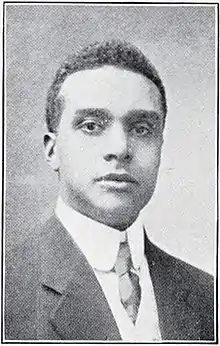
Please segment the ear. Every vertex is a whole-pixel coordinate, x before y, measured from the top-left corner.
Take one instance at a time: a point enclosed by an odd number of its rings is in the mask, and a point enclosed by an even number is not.
[[[50,132],[49,132],[44,135],[44,141],[45,157],[47,161],[54,171],[58,171],[60,166],[60,162],[57,147],[57,138],[55,134]]]

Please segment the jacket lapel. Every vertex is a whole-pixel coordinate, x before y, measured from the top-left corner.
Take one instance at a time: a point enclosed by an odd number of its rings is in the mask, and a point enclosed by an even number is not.
[[[50,320],[54,328],[61,338],[65,340],[120,340],[121,338],[115,321],[103,292],[92,269],[84,256],[78,247],[73,241],[71,237],[56,217],[52,217],[48,222],[46,226],[46,230],[41,239],[41,254],[42,258],[41,275],[41,280],[43,285],[52,289],[61,295],[58,304],[52,309],[51,313]]]
[[[198,308],[196,308],[196,294],[193,293],[193,287],[189,287],[186,280],[183,275],[184,269],[180,269],[176,259],[165,253],[150,242],[146,236],[145,243],[145,251],[148,262],[156,300],[159,319],[159,322],[162,340],[199,340],[200,338],[201,325]]]

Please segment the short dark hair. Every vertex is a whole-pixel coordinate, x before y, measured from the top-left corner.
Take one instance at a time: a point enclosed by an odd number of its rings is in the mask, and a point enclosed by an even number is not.
[[[167,111],[167,105],[165,89],[157,71],[155,68],[145,55],[135,46],[127,42],[118,40],[114,40],[110,41],[98,42],[93,43],[79,51],[78,53],[70,56],[66,59],[57,72],[54,80],[48,91],[46,107],[46,122],[49,132],[56,132],[58,128],[63,110],[63,102],[59,97],[59,93],[64,82],[68,76],[78,71],[97,68],[106,65],[110,65],[135,72],[141,74],[151,80],[156,85],[160,92],[164,114],[164,123]]]

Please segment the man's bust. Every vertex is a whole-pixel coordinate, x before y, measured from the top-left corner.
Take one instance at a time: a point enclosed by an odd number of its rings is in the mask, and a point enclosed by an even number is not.
[[[191,340],[214,340],[213,280],[211,276],[165,253],[150,242],[141,220],[141,211],[149,202],[154,192],[160,163],[167,106],[165,90],[157,71],[148,59],[133,45],[119,41],[110,41],[91,45],[67,59],[58,71],[48,94],[46,112],[47,133],[44,138],[46,159],[59,178],[59,196],[54,216],[43,226],[39,236],[35,236],[15,249],[6,266],[6,295],[5,336],[7,340],[113,340],[136,341]]]

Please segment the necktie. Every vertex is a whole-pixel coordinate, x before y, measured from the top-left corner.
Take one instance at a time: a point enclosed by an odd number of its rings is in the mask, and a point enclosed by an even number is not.
[[[115,271],[119,278],[119,292],[122,303],[125,309],[134,324],[136,322],[141,296],[141,289],[139,283],[139,278],[132,266],[131,256],[129,247],[127,241],[120,244],[119,251],[117,260],[115,266]]]

